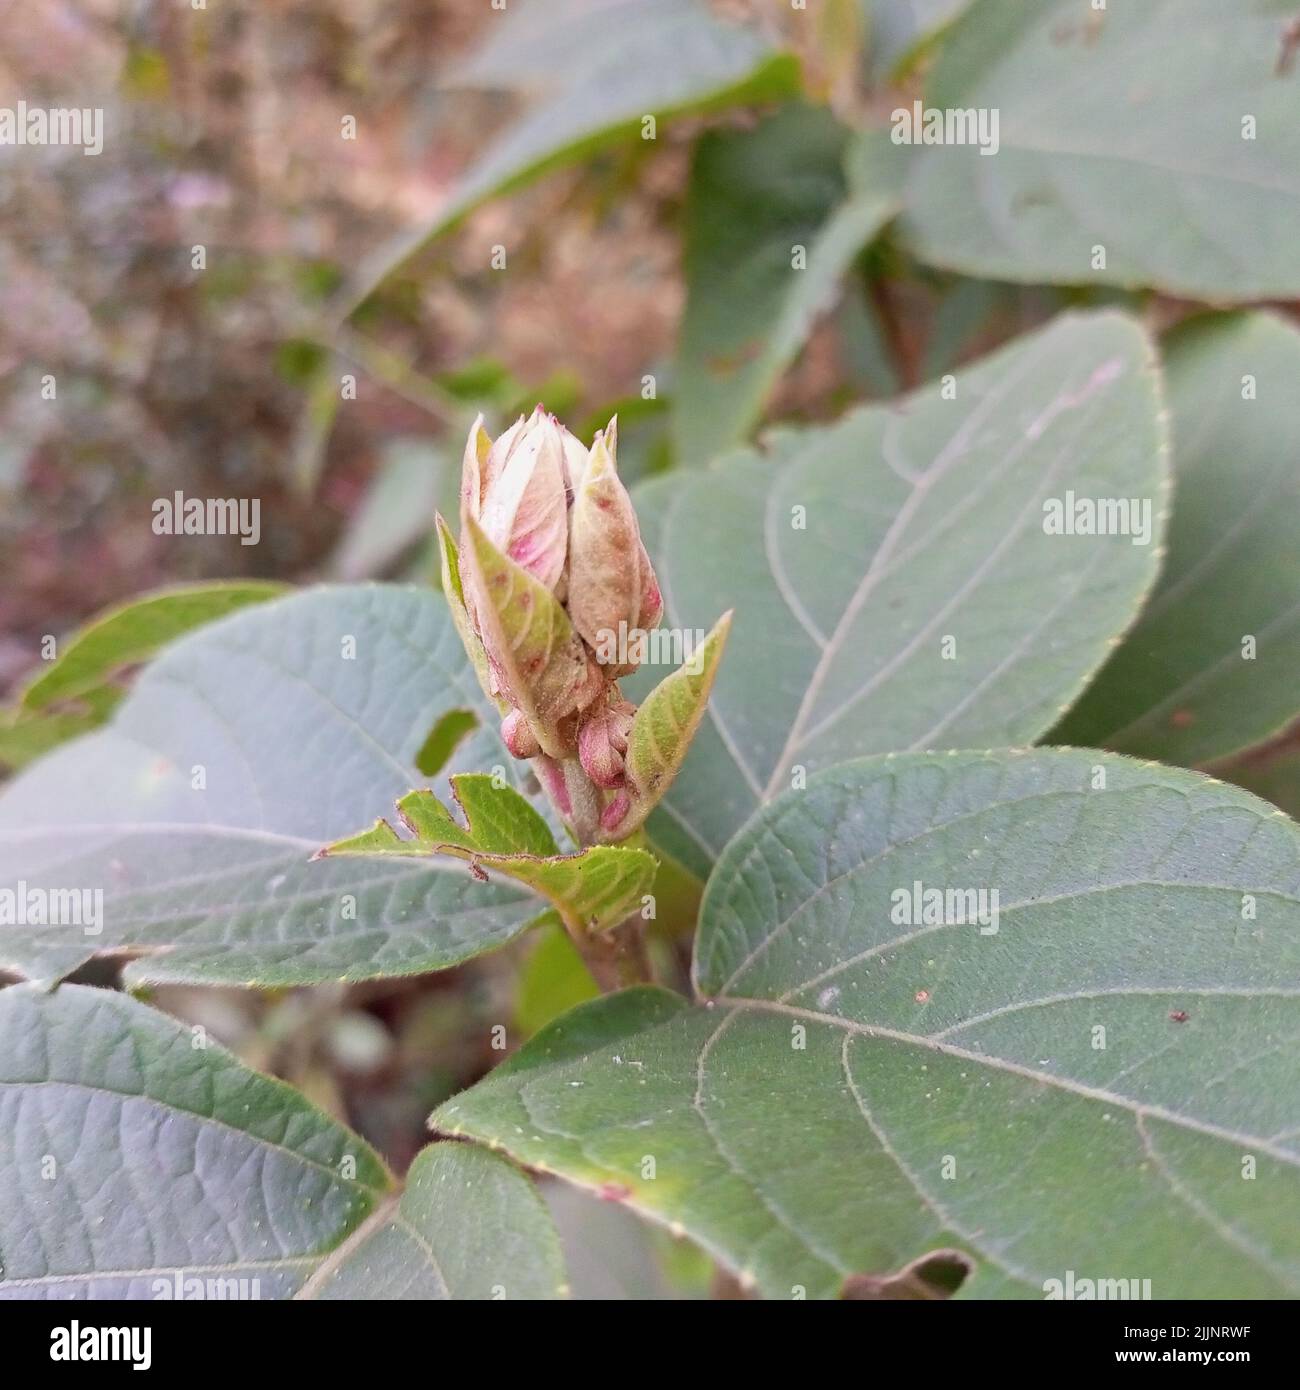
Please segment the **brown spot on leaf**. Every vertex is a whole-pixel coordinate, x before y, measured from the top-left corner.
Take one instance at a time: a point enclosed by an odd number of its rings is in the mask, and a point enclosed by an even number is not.
[[[914,998],[916,1003],[924,1003],[928,1002],[930,998],[930,994],[928,990],[922,989],[916,992]]]
[[[1186,1011],[1180,1010],[1170,1012],[1169,1016],[1170,1020],[1176,1023],[1182,1023],[1188,1021],[1189,1015]]]
[[[1170,724],[1176,728],[1187,728],[1195,722],[1196,716],[1192,711],[1185,709],[1180,709],[1173,712],[1170,717]]]

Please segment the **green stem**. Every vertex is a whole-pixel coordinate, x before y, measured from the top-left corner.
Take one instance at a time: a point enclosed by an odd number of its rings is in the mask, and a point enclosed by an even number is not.
[[[643,923],[638,913],[617,926],[598,933],[591,932],[583,922],[564,917],[565,928],[602,992],[607,993],[636,984],[649,982],[652,978],[644,940]],[[558,764],[569,805],[568,813],[559,807],[578,845],[584,848],[596,843],[600,829],[601,795],[575,758]],[[551,790],[549,778],[542,777],[543,784]]]

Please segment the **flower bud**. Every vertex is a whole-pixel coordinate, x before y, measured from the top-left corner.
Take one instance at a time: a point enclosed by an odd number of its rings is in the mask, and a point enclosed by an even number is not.
[[[512,756],[518,759],[531,759],[541,752],[540,744],[530,730],[526,718],[520,709],[512,709],[503,719],[501,727],[501,737]]]
[[[618,695],[616,686],[610,686],[611,697],[595,706],[581,719],[578,732],[578,752],[583,769],[592,782],[605,790],[621,786],[624,780],[624,766],[629,734],[636,708]]]
[[[614,676],[635,671],[638,661],[618,659],[628,656],[628,634],[657,625],[662,612],[662,598],[642,540],[631,500],[617,474],[613,449],[614,424],[608,431],[595,437],[581,483],[575,493],[570,520],[567,608],[576,629]]]
[[[480,423],[471,432],[462,480],[462,492],[470,515],[478,520],[496,548],[553,591],[564,573],[567,551],[568,516],[565,450],[561,427],[539,407],[527,421],[521,419],[483,453]],[[478,513],[474,510],[477,493]]]
[[[589,451],[540,406],[492,442],[479,417],[471,428],[462,466],[460,547],[439,517],[444,586],[458,630],[486,691],[502,713],[501,738],[514,758],[530,759],[553,802],[581,844],[621,840],[639,828],[672,781],[703,713],[728,625],[725,617],[706,641],[706,661],[699,672],[682,668],[655,687],[640,711],[623,697],[616,682],[640,663],[644,635],[661,621],[663,601],[628,492],[616,473],[616,420],[597,436]]]

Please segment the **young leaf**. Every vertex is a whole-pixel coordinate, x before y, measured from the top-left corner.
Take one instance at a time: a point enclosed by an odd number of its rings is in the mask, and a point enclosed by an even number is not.
[[[680,769],[705,711],[731,627],[732,612],[724,613],[690,661],[655,686],[636,711],[629,734],[625,766],[630,803],[628,814],[614,829],[620,839],[637,830],[671,784]]]
[[[970,275],[1029,282],[1147,286],[1197,299],[1235,302],[1300,295],[1300,245],[1293,233],[1300,206],[1300,87],[1287,57],[1286,25],[1296,14],[1288,0],[1255,0],[1227,7],[1218,0],[1156,0],[1098,8],[1064,0],[1025,5],[976,0],[947,34],[924,96],[924,111],[968,111],[999,118],[997,153],[987,155],[971,142],[900,146],[899,157],[909,164],[900,231],[920,259]]]
[[[481,874],[490,869],[525,886],[548,900],[567,921],[593,931],[617,925],[639,907],[643,896],[650,891],[658,865],[654,857],[643,849],[612,846],[595,846],[562,856],[544,819],[513,789],[495,787],[490,775],[452,775],[453,795],[465,814],[466,825],[462,827],[430,791],[410,791],[397,802],[399,817],[413,838],[403,838],[382,818],[370,830],[336,842],[319,851],[317,858],[361,855],[420,857],[447,855],[468,861]]]
[[[480,684],[484,697],[504,713],[509,706],[492,695],[487,662],[481,642],[473,630],[466,607],[458,549],[448,524],[441,514],[436,514],[435,523],[440,555],[442,591],[458,634]]]
[[[1167,476],[1166,444],[1151,348],[1131,319],[1110,312],[1068,316],[894,405],[857,410],[830,427],[773,432],[765,452],[733,455],[709,470],[642,485],[635,501],[665,601],[664,627],[680,628],[734,606],[734,629],[691,754],[649,826],[655,841],[700,875],[759,803],[801,782],[806,773],[852,756],[905,749],[1024,744],[1047,732],[1105,658],[1156,577]],[[1133,522],[1149,521],[1146,545],[1129,534],[1049,534],[1047,509],[1071,495],[1087,499],[1133,499]],[[628,683],[629,698],[641,700],[655,674],[642,671]]]
[[[542,95],[521,118],[498,137],[459,182],[433,221],[397,238],[363,263],[340,308],[349,313],[364,301],[392,271],[428,242],[448,231],[487,198],[516,189],[542,173],[575,162],[613,144],[648,137],[646,122],[794,94],[800,83],[798,64],[791,54],[779,52],[757,30],[724,22],[713,14],[707,0],[526,0],[495,20],[493,42],[476,63],[472,58],[459,75],[464,84],[541,89]]]
[[[503,944],[536,916],[536,900],[510,883],[482,884],[446,861],[308,862],[318,846],[346,833],[422,779],[414,763],[432,731],[453,710],[477,713],[480,726],[457,746],[456,765],[466,770],[503,766],[522,779],[526,772],[499,740],[496,713],[481,696],[442,598],[414,588],[322,588],[252,608],[203,629],[169,648],[144,672],[108,727],[46,758],[0,794],[0,888],[76,893],[57,926],[0,914],[0,964],[35,978],[63,975],[96,953],[129,952],[126,980],[276,986],[437,970]]]
[[[410,1168],[400,1198],[392,1198],[322,1264],[295,1297],[302,1299],[365,1301],[420,1300],[551,1300],[567,1296],[564,1263],[555,1226],[534,1186],[510,1164],[478,1147],[442,1143],[423,1148]]]
[[[104,724],[124,693],[116,679],[121,673],[148,660],[166,644],[205,624],[283,593],[284,585],[252,580],[188,585],[158,591],[104,612],[64,643],[53,661],[24,688],[13,708],[0,714],[0,761],[18,767],[72,737]]]
[[[852,138],[824,109],[792,104],[749,131],[708,133],[696,147],[688,199],[686,250],[687,299],[675,372],[674,426],[680,458],[688,465],[703,465],[748,434],[775,382],[799,351],[821,313],[833,305],[844,271],[898,208],[898,165],[878,136]],[[845,177],[844,160],[850,147],[854,153],[851,182]]]
[[[417,1158],[401,1200],[379,1156],[359,1137],[337,1124],[292,1087],[250,1070],[202,1033],[116,992],[66,985],[50,994],[26,985],[0,991],[0,1298],[146,1299],[195,1296],[194,1280],[208,1297],[276,1298],[347,1289],[347,1296],[488,1298],[497,1283],[512,1297],[557,1297],[564,1282],[555,1232],[527,1181],[500,1158],[440,1144]],[[464,1257],[472,1238],[475,1269]]]
[[[683,1230],[770,1297],[834,1297],[855,1276],[891,1276],[922,1257],[955,1250],[975,1267],[958,1296],[1041,1297],[1068,1274],[1149,1282],[1151,1298],[1293,1297],[1300,1288],[1300,1231],[1277,1216],[1300,1204],[1300,1128],[1294,1047],[1300,1020],[1300,827],[1249,794],[1191,773],[1084,750],[898,755],[842,764],[762,810],[726,850],[707,889],[695,965],[697,1004],[647,988],[606,997],[560,1019],[485,1080],[434,1113],[438,1130],[482,1139],[584,1186],[619,1192],[634,1209]]]
[[[1078,704],[1051,736],[1054,742],[1098,744],[1187,766],[1217,760],[1280,731],[1300,710],[1300,564],[1300,477],[1291,443],[1300,433],[1300,333],[1280,319],[1264,313],[1201,316],[1177,330],[1166,343],[1165,362],[1174,444],[1175,486],[1168,554],[1158,587],[1137,624]]]
[[[513,700],[544,752],[556,758],[567,756],[555,733],[556,722],[574,712],[574,693],[588,684],[589,658],[565,610],[548,588],[507,556],[501,553],[474,519],[466,514],[462,519],[469,539],[459,561],[486,645],[496,657]]]

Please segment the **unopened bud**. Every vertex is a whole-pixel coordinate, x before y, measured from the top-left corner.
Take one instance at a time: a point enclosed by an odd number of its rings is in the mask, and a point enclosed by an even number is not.
[[[658,623],[663,604],[650,562],[641,540],[632,501],[617,474],[614,456],[604,435],[598,435],[592,446],[588,467],[574,499],[570,521],[570,542],[567,608],[581,637],[599,653],[603,645],[602,634],[645,629]],[[615,674],[625,674],[637,668],[635,661],[616,666]]]
[[[567,552],[568,517],[565,452],[559,425],[539,409],[525,422],[521,421],[491,446],[480,469],[480,522],[484,531],[500,551],[553,591],[564,570]],[[472,432],[462,489],[472,495],[473,481],[469,465],[471,448],[476,458],[481,445]]]
[[[601,788],[610,789],[621,786],[624,780],[624,766],[629,734],[636,708],[628,701],[617,698],[600,704],[582,718],[578,733],[578,750],[582,767],[591,781]]]
[[[504,718],[501,727],[501,737],[513,757],[520,759],[531,759],[541,752],[540,744],[530,730],[526,719],[520,710],[512,709]]]

